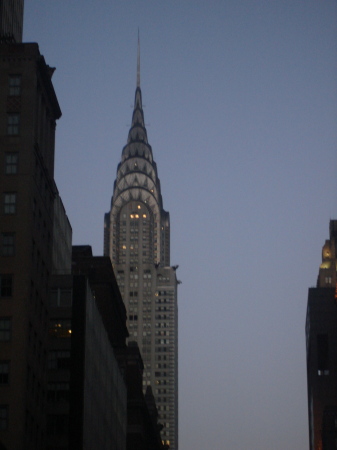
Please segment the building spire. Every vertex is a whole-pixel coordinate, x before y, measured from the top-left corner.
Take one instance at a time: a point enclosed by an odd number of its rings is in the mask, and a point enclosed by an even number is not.
[[[137,88],[139,87],[140,89],[140,44],[139,31],[139,27],[138,30],[138,43],[137,60]]]

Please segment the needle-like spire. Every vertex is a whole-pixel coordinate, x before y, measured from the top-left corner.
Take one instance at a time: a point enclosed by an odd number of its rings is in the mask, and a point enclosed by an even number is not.
[[[137,87],[140,87],[140,44],[139,31],[139,27],[138,29],[138,44],[137,61]]]

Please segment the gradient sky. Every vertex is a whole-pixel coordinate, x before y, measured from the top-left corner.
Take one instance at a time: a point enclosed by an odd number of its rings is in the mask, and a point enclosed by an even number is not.
[[[180,450],[261,450],[308,449],[305,349],[305,318],[308,287],[315,285],[321,258],[321,248],[328,235],[329,220],[337,217],[337,0],[25,0],[24,42],[38,42],[48,64],[57,68],[53,80],[63,114],[57,126],[56,155],[56,181],[72,226],[74,244],[91,244],[95,255],[103,254],[103,214],[109,210],[116,170],[130,125],[136,81],[137,31],[139,26],[141,41],[141,83],[146,124],[161,182],[164,207],[171,215],[171,264],[179,264],[178,277],[183,282],[179,288],[179,394]]]

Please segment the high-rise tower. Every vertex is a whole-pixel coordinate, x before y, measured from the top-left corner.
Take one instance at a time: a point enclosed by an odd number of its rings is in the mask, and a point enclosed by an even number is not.
[[[309,289],[306,324],[307,362],[309,431],[310,450],[328,450],[336,447],[337,437],[337,310],[337,281],[336,277],[337,257],[337,221],[333,219],[330,223],[330,239],[325,241],[322,251],[322,261],[319,271],[317,286]]]
[[[121,161],[118,165],[110,212],[105,215],[104,244],[104,254],[110,256],[112,261],[121,293],[127,309],[130,339],[138,342],[144,362],[144,372],[143,387],[152,386],[159,412],[160,420],[164,426],[162,438],[170,444],[171,450],[178,449],[178,323],[176,266],[170,266],[170,230],[169,213],[164,210],[156,164],[153,159],[152,149],[148,142],[142,106],[142,95],[140,85],[140,56],[138,39],[137,81],[131,127],[129,131],[127,143],[123,149]]]
[[[66,229],[71,243],[71,229],[67,221],[54,179],[54,151],[56,122],[62,115],[51,79],[53,69],[47,65],[36,44],[0,44],[0,162],[1,166],[0,181],[1,204],[0,217],[0,362],[0,442],[9,449],[46,449],[46,398],[47,382],[46,375],[48,324],[48,296],[49,280],[53,271],[64,267],[63,262],[71,257],[71,246],[63,244],[62,232]],[[59,234],[57,255],[53,260],[53,243],[56,229]]]
[[[0,0],[0,42],[5,42],[18,43],[22,42],[23,20],[24,0]]]

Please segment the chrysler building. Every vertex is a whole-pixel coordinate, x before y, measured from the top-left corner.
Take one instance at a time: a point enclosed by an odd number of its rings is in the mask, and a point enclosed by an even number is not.
[[[104,254],[111,258],[118,283],[127,311],[130,340],[138,343],[144,363],[143,387],[152,386],[158,409],[160,422],[164,425],[162,436],[163,441],[170,445],[171,450],[178,450],[178,322],[176,266],[170,266],[170,226],[169,213],[164,210],[159,178],[151,147],[149,143],[145,126],[140,85],[140,56],[138,39],[137,72],[137,79],[131,127],[128,134],[127,142],[122,151],[121,161],[118,165],[114,186],[110,212],[105,214],[104,229]]]

